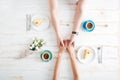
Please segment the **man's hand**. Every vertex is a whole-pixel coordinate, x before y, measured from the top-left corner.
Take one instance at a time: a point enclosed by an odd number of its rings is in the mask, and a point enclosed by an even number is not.
[[[62,46],[64,47],[64,43],[62,37],[61,36],[57,36],[57,41],[59,49],[61,45]]]

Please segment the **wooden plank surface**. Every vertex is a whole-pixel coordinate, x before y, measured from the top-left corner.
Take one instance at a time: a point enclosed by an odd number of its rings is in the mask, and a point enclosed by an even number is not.
[[[42,31],[38,32],[34,30],[33,30],[26,32],[26,14],[36,14],[48,16],[51,22],[49,10],[49,0],[0,0],[0,80],[52,80],[54,70],[54,66],[57,58],[57,53],[58,49],[57,44],[55,33],[53,29],[52,25],[50,25],[46,32]],[[102,64],[98,64],[97,57],[95,59],[92,63],[88,64],[82,64],[78,62],[80,72],[81,80],[120,80],[119,74],[120,74],[120,37],[119,31],[120,29],[119,24],[120,26],[120,1],[118,0],[85,0],[83,21],[90,19],[91,19],[95,22],[96,26],[95,30],[91,33],[84,32],[81,27],[80,29],[80,33],[76,41],[77,45],[76,46],[76,50],[78,47],[85,46],[89,46],[94,47],[96,51],[97,50],[97,46],[101,45],[104,47],[103,54],[103,62]],[[67,35],[63,35],[63,37],[65,37],[69,38],[73,25],[73,19],[75,8],[75,0],[59,0],[59,3],[61,26],[63,26],[63,31],[61,31]],[[27,50],[29,45],[32,41],[34,37],[43,38],[47,41],[46,45],[41,49],[48,49],[52,51],[54,56],[53,57],[53,58],[50,62],[46,63],[42,62],[39,57],[41,52],[37,52],[23,59],[18,59],[19,56]],[[73,80],[73,76],[71,68],[71,64],[67,53],[65,53],[63,59],[62,63],[60,76],[60,80]],[[50,33],[53,36],[49,36]]]

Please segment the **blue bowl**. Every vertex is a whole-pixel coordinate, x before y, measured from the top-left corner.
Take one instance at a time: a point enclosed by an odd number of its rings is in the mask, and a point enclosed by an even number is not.
[[[84,21],[82,26],[83,30],[87,31],[88,32],[92,32],[93,31],[95,27],[95,23],[91,20],[87,20],[85,21]],[[89,29],[87,26],[88,23],[91,23],[92,24],[92,28]]]

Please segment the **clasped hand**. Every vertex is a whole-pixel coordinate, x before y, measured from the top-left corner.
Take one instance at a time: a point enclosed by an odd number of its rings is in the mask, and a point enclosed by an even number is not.
[[[70,40],[63,40],[64,47],[61,43],[59,47],[60,49],[59,48],[59,53],[62,53],[66,51],[67,49],[68,53],[73,53],[74,51],[74,44],[72,43],[71,45]]]

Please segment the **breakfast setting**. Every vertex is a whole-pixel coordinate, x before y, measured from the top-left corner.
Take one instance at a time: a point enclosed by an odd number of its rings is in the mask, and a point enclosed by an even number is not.
[[[49,23],[49,18],[47,16],[37,15],[38,14],[34,15],[30,14],[26,14],[26,30],[28,31],[32,29],[37,31],[41,31],[47,29],[49,27],[50,21]]]
[[[119,29],[120,21],[119,17],[120,17],[118,9],[119,9],[119,0],[111,0],[107,1],[99,0],[90,0],[92,1],[84,0],[28,0],[22,0],[18,1],[12,0],[0,0],[0,8],[1,16],[0,23],[1,27],[0,32],[0,80],[97,80],[120,80],[120,75],[119,77],[120,71],[120,36]]]
[[[26,17],[26,21],[27,19],[26,24],[26,31],[34,30],[37,31],[42,31],[46,29],[48,29],[48,28],[50,25],[49,21],[50,22],[49,18],[45,16],[41,16],[37,14],[38,15],[27,14]],[[83,64],[92,62],[96,57],[96,53],[97,54],[93,48],[89,47],[81,46],[83,47],[80,47],[77,51],[76,55],[77,59],[80,63],[84,63]],[[95,23],[91,20],[87,20],[83,22],[82,25],[83,31],[88,32],[92,32],[95,28]],[[49,62],[51,60],[53,56],[51,51],[49,50],[42,50],[42,51],[38,53],[40,53],[40,57],[43,62]],[[43,40],[37,40],[35,37],[35,39],[31,45],[30,46],[30,50],[34,51],[38,51],[40,50],[43,45],[44,47],[45,41]],[[98,55],[101,57],[102,57],[102,55]],[[28,17],[29,15],[29,19]]]
[[[33,14],[26,14],[26,31],[34,30],[35,31],[42,31],[46,29],[48,29],[49,26],[50,28],[50,22],[49,18],[45,16],[41,16],[37,14],[31,15]],[[84,47],[84,46],[78,49],[76,54],[77,54],[76,56],[78,61],[81,63],[89,63],[95,59],[96,54],[95,50],[89,47]],[[43,45],[44,47],[45,41],[42,39],[39,40],[36,38],[34,39],[32,44],[30,44],[29,50],[34,51],[38,51],[40,50]],[[95,28],[95,23],[91,20],[87,20],[83,22],[82,25],[83,31],[90,32],[92,32]],[[52,55],[53,56],[51,51],[49,50],[41,50],[43,51],[39,52],[40,53],[40,57],[43,62],[48,62],[52,59]],[[102,58],[102,55],[98,55],[101,56]]]

